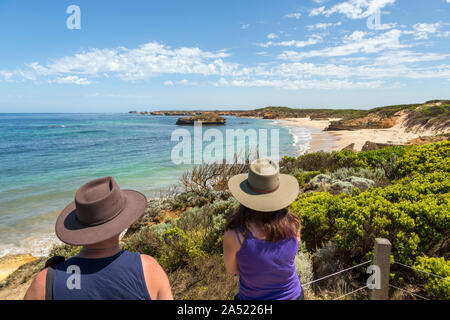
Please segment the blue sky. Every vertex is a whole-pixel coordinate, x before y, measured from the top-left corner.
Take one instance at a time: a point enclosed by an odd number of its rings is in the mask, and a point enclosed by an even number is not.
[[[450,0],[306,0],[302,1],[228,0],[103,1],[99,0],[48,1],[0,0],[0,112],[124,112],[129,110],[190,109],[249,109],[272,105],[299,107],[341,107],[364,108],[393,104],[422,102],[435,98],[450,99]],[[81,29],[68,29],[66,23],[70,15],[65,12],[70,5],[77,5],[81,12]]]

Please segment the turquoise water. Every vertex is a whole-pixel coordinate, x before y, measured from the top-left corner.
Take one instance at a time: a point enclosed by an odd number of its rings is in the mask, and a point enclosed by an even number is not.
[[[57,214],[73,199],[76,189],[87,181],[98,177],[113,176],[122,188],[136,189],[150,197],[156,197],[170,186],[177,182],[180,176],[191,165],[175,165],[171,160],[171,151],[178,142],[170,140],[173,130],[182,128],[193,132],[192,126],[175,126],[177,117],[158,116],[146,116],[127,114],[0,114],[0,256],[12,252],[31,251],[36,254],[45,253],[37,251],[36,247],[45,248],[54,241],[53,228]],[[296,155],[298,146],[298,139],[294,140],[291,132],[269,120],[247,119],[228,117],[226,126],[203,127],[203,129],[214,128],[223,132],[227,129],[279,129],[280,147],[280,155]],[[307,143],[307,136],[299,143]]]

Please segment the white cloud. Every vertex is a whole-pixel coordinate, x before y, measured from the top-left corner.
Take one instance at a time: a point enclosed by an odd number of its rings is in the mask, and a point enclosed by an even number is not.
[[[395,4],[395,0],[348,0],[335,5],[328,9],[324,6],[314,9],[310,11],[310,16],[324,15],[328,17],[335,13],[338,13],[344,15],[348,18],[353,19],[360,19],[367,18],[372,15],[379,10],[389,5]]]
[[[386,49],[398,49],[406,46],[401,44],[400,43],[399,39],[402,33],[401,31],[394,29],[375,37],[371,38],[367,38],[367,33],[360,31],[355,31],[350,35],[345,37],[342,45],[323,49],[306,52],[286,51],[279,55],[279,59],[286,60],[291,60],[295,61],[313,57],[331,57],[346,56],[359,53],[363,53],[367,54],[380,52]]]
[[[323,6],[321,7],[315,8],[311,10],[310,9],[310,14],[308,15],[313,16],[317,16],[321,14],[324,14],[326,10],[325,11],[325,6]]]
[[[290,13],[285,15],[285,18],[293,18],[299,20],[301,16],[301,13],[297,12],[295,13]]]
[[[233,81],[228,85],[239,87],[272,87],[290,90],[309,89],[320,89],[324,90],[335,89],[345,89],[368,88],[372,88],[372,89],[381,87],[383,83],[382,81],[356,82],[345,80],[328,79],[318,80],[310,80],[312,79],[304,80],[278,79],[270,80],[262,79],[254,80],[238,79]]]
[[[267,35],[267,38],[270,39],[275,39],[279,37],[274,33],[271,33]]]
[[[51,63],[44,66],[36,62],[27,65],[27,70],[6,71],[2,72],[11,79],[17,78],[22,79],[31,79],[39,77],[57,76],[57,82],[71,81],[85,84],[84,77],[97,77],[113,75],[122,80],[142,80],[162,73],[173,74],[183,74],[216,75],[229,74],[238,68],[238,64],[227,63],[222,60],[231,55],[225,50],[220,50],[215,52],[203,51],[199,48],[185,47],[175,49],[156,42],[149,42],[134,49],[130,49],[122,47],[114,49],[93,49],[70,56],[60,58]],[[80,77],[78,80],[72,76]],[[72,77],[67,79],[68,75]]]
[[[415,39],[420,40],[424,39],[428,39],[429,34],[434,34],[438,32],[442,25],[441,21],[436,23],[432,24],[422,23],[417,23],[413,25],[414,32],[413,32]]]
[[[370,31],[356,31],[343,37],[340,43],[332,47],[309,51],[285,51],[276,58],[260,64],[244,66],[226,60],[231,56],[228,50],[206,51],[193,47],[173,48],[154,41],[131,49],[122,47],[109,49],[92,49],[72,55],[50,60],[48,64],[33,63],[25,65],[24,70],[0,70],[0,77],[6,81],[43,80],[52,83],[68,83],[82,85],[87,85],[104,77],[116,78],[125,81],[145,80],[164,74],[184,75],[181,81],[164,81],[165,86],[183,85],[198,86],[212,85],[220,87],[227,86],[252,87],[272,87],[296,90],[303,89],[328,89],[377,88],[388,85],[386,81],[402,79],[450,79],[450,65],[448,61],[450,54],[413,52],[404,48],[412,46],[400,44],[400,37],[407,32],[394,29],[383,33],[374,33]],[[320,36],[314,35],[303,41],[296,40],[275,42],[271,41],[259,45],[263,47],[282,47],[301,48],[324,41]],[[207,79],[202,82],[193,82],[189,75],[202,76]],[[271,57],[273,53],[269,52],[257,52],[261,55]],[[326,63],[319,63],[320,59],[306,60],[310,58],[325,58]],[[437,61],[442,61],[439,66],[429,64]]]
[[[316,29],[321,30],[325,30],[329,28],[329,27],[340,26],[342,25],[342,22],[338,21],[340,22],[334,23],[318,23],[314,25],[308,25],[307,28],[310,31]]]
[[[0,70],[0,75],[6,80],[8,80],[12,78],[13,76],[13,72],[5,70]]]
[[[304,41],[296,40],[285,41],[277,42],[270,41],[265,43],[261,43],[255,44],[258,46],[266,48],[273,46],[291,47],[295,47],[300,48],[320,43],[322,41],[322,37],[321,37],[317,35],[313,35]]]
[[[388,65],[410,64],[414,63],[423,62],[436,61],[443,60],[450,57],[450,54],[425,53],[416,52],[400,50],[398,51],[387,52],[382,55],[376,58],[376,64]]]
[[[84,78],[81,78],[77,76],[69,76],[65,77],[58,77],[57,79],[53,80],[49,80],[49,83],[68,84],[87,85],[91,84],[91,83],[88,79]]]
[[[249,29],[250,25],[251,24],[242,24],[241,27],[242,30],[246,30]]]

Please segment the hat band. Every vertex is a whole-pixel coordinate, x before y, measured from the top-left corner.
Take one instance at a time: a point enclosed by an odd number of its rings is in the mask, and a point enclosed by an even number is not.
[[[251,190],[257,193],[264,194],[266,194],[274,192],[280,187],[280,184],[277,185],[274,189],[270,190],[264,190],[253,187],[248,181],[247,179],[247,184]]]
[[[86,223],[78,219],[78,215],[75,216],[78,221],[83,225],[87,227],[97,226],[105,223],[117,217],[123,210],[126,206],[126,197],[122,197],[123,199],[123,203],[121,208],[114,214],[110,217],[108,217],[99,221],[92,223]]]

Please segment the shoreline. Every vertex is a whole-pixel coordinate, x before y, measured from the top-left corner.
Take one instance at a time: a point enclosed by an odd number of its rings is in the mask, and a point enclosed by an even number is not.
[[[356,151],[360,151],[365,142],[368,141],[380,143],[405,144],[412,140],[425,135],[432,135],[434,134],[423,131],[419,133],[409,132],[402,126],[403,118],[394,127],[387,129],[363,129],[352,131],[323,131],[332,122],[340,119],[316,120],[312,120],[309,118],[284,118],[282,119],[270,119],[278,125],[289,129],[290,133],[294,139],[294,145],[298,155],[308,152],[314,152],[323,151],[328,152],[341,150],[354,142]],[[27,246],[12,246],[8,248],[3,248],[7,253],[0,256],[0,261],[16,261],[12,264],[6,265],[0,263],[0,275],[7,273],[11,273],[23,264],[27,263],[26,260],[16,259],[14,257],[27,257],[36,258],[41,256],[45,256],[53,245],[60,244],[56,240],[53,234],[49,235],[38,240]],[[33,250],[30,246],[39,247],[41,252],[36,255],[36,250]],[[307,130],[300,130],[296,132],[295,128]],[[43,250],[43,246],[48,247]]]
[[[367,141],[378,143],[397,145],[403,145],[408,143],[412,140],[425,136],[434,136],[435,134],[432,130],[408,131],[403,124],[407,115],[400,117],[396,125],[387,129],[365,129],[353,130],[331,131],[324,131],[332,121],[336,121],[341,119],[315,120],[308,118],[287,118],[282,120],[291,123],[286,126],[293,127],[306,127],[317,131],[312,136],[310,152],[322,151],[339,151],[354,143],[354,150],[359,152]],[[331,142],[326,140],[330,138]]]
[[[327,121],[321,120],[311,120],[308,118],[287,118],[285,119],[275,119],[274,121],[284,127],[290,129],[291,134],[294,136],[294,140],[296,140],[295,133],[291,131],[291,129],[296,128],[304,128],[308,130],[310,134],[310,138],[306,146],[300,145],[301,147],[297,151],[298,155],[308,152],[316,152],[321,151],[330,152],[336,149],[338,141],[338,138],[331,133],[322,130],[328,126]]]
[[[323,120],[312,120],[309,118],[288,118],[280,120],[275,120],[284,126],[288,128],[293,128],[300,127],[308,129],[311,133],[311,139],[308,144],[307,150],[299,150],[299,154],[304,151],[309,152],[315,152],[322,151],[329,152],[337,150],[339,147],[339,138],[331,132],[325,131],[323,130],[329,125],[330,121],[337,120],[339,119]]]

